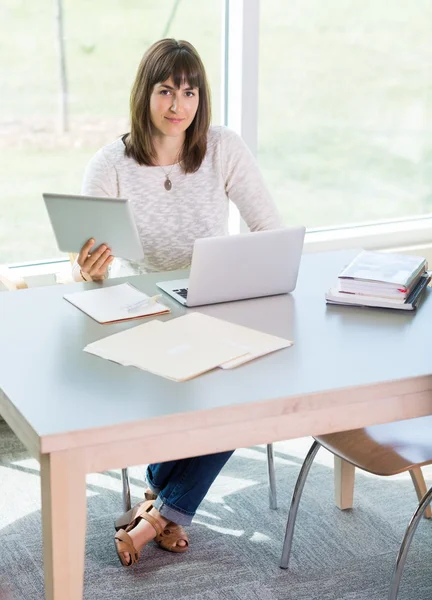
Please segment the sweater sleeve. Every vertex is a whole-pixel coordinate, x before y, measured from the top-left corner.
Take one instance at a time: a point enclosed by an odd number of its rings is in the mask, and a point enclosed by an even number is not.
[[[221,149],[222,171],[225,183],[225,190],[228,196],[238,208],[241,215],[251,231],[259,231],[283,227],[282,218],[264,182],[255,159],[247,146],[240,136],[233,131],[222,127],[221,134]]]
[[[117,187],[117,179],[114,166],[110,167],[105,156],[103,147],[95,155],[88,164],[85,171],[81,191],[82,195],[100,197],[118,197]],[[81,275],[81,270],[76,257],[72,269],[72,277],[74,281],[80,282],[85,281]]]
[[[116,173],[114,166],[110,166],[106,158],[104,148],[101,148],[90,161],[87,166],[84,174],[81,193],[83,195],[101,197],[118,197],[118,189]]]

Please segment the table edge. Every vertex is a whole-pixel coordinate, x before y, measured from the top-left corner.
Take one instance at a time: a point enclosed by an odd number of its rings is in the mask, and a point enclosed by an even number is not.
[[[33,456],[39,457],[41,450],[41,439],[22,414],[18,410],[8,397],[4,391],[0,387],[0,415],[5,421],[22,443],[26,446]]]
[[[432,414],[432,374],[429,375],[345,388],[341,388],[325,391],[229,406],[190,412],[98,428],[42,436],[39,438],[41,454],[120,442],[128,442],[134,439],[143,439],[181,433],[185,436],[191,431],[209,432],[215,428],[236,424],[240,428],[248,427],[252,428],[264,420],[277,420],[290,415],[310,417],[317,412],[341,410],[349,406],[368,404],[371,409],[378,408],[379,401],[390,399],[395,403],[394,417],[386,420],[396,420]],[[421,415],[413,414],[403,401],[405,396],[418,396],[420,402],[427,402],[421,411]],[[400,399],[401,406],[395,406]]]

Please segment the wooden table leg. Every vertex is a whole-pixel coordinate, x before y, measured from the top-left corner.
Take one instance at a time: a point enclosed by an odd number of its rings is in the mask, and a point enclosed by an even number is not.
[[[355,466],[335,455],[334,458],[334,485],[335,503],[338,508],[342,510],[351,509],[353,505],[354,482],[355,476]]]
[[[84,466],[77,455],[70,451],[63,451],[45,455],[41,455],[41,461],[42,517],[46,600],[83,600],[85,550],[86,518],[87,509],[86,502],[86,483]]]

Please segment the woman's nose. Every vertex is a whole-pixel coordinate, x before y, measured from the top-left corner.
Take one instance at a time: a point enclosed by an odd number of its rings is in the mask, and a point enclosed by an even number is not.
[[[177,113],[175,112],[179,112],[181,109],[181,105],[179,99],[175,96],[173,96],[171,108],[171,111]]]

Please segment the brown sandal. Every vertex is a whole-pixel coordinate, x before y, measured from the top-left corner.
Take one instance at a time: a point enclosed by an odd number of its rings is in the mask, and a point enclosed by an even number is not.
[[[189,539],[184,528],[183,527],[172,522],[169,522],[165,528],[163,535],[157,535],[154,541],[164,550],[175,552],[185,552],[189,546]],[[115,522],[115,531],[126,530],[131,522],[136,518],[138,511],[144,502],[140,502],[118,518]],[[145,500],[150,501],[156,500],[157,495],[150,492],[145,492]],[[186,546],[178,546],[178,541],[184,541]],[[123,551],[128,552],[128,550]]]
[[[172,522],[169,522],[165,527],[162,532],[155,537],[154,540],[162,549],[172,552],[181,553],[187,551],[189,546],[189,539],[183,527]],[[186,545],[182,546],[177,545],[179,541],[184,541]]]
[[[119,517],[115,522],[115,530],[118,531],[121,529],[126,529],[131,522],[135,519],[137,512],[144,502],[142,501],[135,505],[128,511]],[[156,501],[157,495],[150,492],[145,492],[145,500],[150,501]]]
[[[139,556],[139,552],[136,550],[130,537],[124,530],[120,530],[120,531],[116,533],[114,540],[115,545],[118,556],[121,563],[124,567],[129,567],[138,562]],[[125,551],[130,554],[130,560],[128,563],[124,555]]]
[[[117,553],[121,564],[126,567],[130,567],[138,561],[140,554],[134,546],[131,537],[127,534],[135,528],[141,519],[145,520],[152,525],[156,532],[156,537],[163,535],[162,525],[152,515],[148,514],[153,507],[153,500],[144,502],[137,508],[133,519],[125,529],[121,529],[115,534],[114,541]],[[130,561],[127,563],[123,553],[128,552],[130,555]]]
[[[169,522],[165,527],[161,535],[157,535],[154,540],[162,549],[174,552],[185,552],[189,546],[189,539],[183,527],[172,522]],[[140,502],[126,513],[125,513],[115,521],[115,527],[116,531],[127,530],[129,523],[135,520],[141,507],[143,506],[144,502]],[[185,541],[185,546],[178,546],[177,542],[181,540]]]

